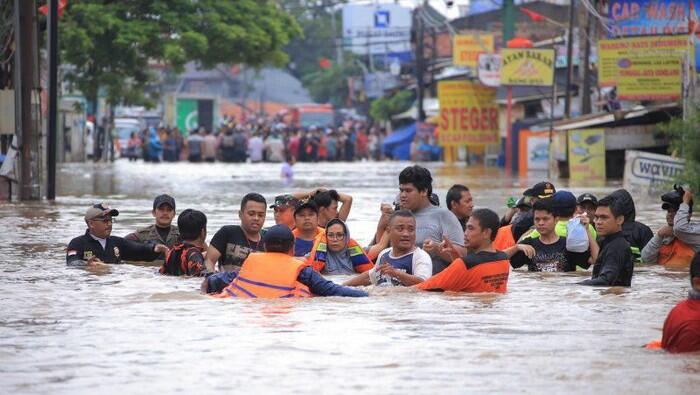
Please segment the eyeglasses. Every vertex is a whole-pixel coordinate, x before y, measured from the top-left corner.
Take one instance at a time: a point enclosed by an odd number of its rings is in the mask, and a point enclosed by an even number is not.
[[[345,234],[343,233],[327,233],[327,237],[328,239],[337,240],[341,240],[345,238]]]

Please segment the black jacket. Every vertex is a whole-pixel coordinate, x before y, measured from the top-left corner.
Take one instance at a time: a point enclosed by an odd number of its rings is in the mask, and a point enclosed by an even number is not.
[[[582,285],[605,286],[631,286],[634,266],[632,259],[629,243],[624,238],[623,232],[619,232],[608,236],[599,240],[600,250],[598,257],[593,269],[592,278],[581,282]]]
[[[635,220],[636,215],[636,211],[633,199],[629,192],[624,189],[618,189],[609,195],[613,197],[623,205],[625,221],[622,227],[622,231],[626,240],[630,245],[634,258],[636,259],[641,257],[641,251],[651,239],[654,236],[652,230],[647,226]]]
[[[106,240],[105,248],[103,249],[99,241],[94,239],[87,230],[84,235],[72,239],[68,246],[66,254],[66,261],[68,265],[77,266],[85,265],[90,258],[94,256],[106,263],[121,263],[122,259],[128,260],[151,261],[158,258],[159,253],[154,252],[154,244],[144,244],[132,241],[119,237],[113,236],[109,236]]]

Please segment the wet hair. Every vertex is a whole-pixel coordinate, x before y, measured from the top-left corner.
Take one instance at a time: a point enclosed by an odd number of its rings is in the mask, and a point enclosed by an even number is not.
[[[340,201],[340,196],[336,190],[327,190],[329,191],[319,192],[313,195],[313,200],[319,208],[326,208],[330,206],[333,200]]]
[[[423,167],[416,165],[415,165],[404,168],[399,175],[399,184],[412,184],[419,192],[426,191],[429,197],[432,193],[432,177],[430,171]]]
[[[407,210],[398,210],[396,211],[395,211],[390,215],[388,223],[391,224],[395,218],[399,217],[406,218],[412,218],[415,222],[415,216],[411,211]]]
[[[463,192],[469,192],[469,188],[463,185],[459,184],[454,184],[448,191],[446,197],[446,205],[448,210],[452,210],[451,204],[454,202],[459,202],[461,198]]]
[[[545,211],[553,215],[557,215],[554,212],[553,207],[552,209],[551,199],[542,199],[544,200],[539,200],[534,203],[533,208],[533,212],[536,211]]]
[[[190,209],[186,209],[179,214],[177,222],[180,236],[183,240],[194,240],[199,237],[203,229],[206,229],[207,221],[206,215],[201,211]]]
[[[700,253],[696,253],[693,258],[690,265],[690,274],[691,284],[693,278],[700,278]]]
[[[599,200],[597,207],[608,207],[615,218],[622,216],[624,217],[625,213],[624,214],[624,209],[618,199],[609,195]]]
[[[498,230],[500,226],[500,220],[497,214],[493,211],[489,209],[478,209],[473,212],[470,218],[475,218],[479,223],[481,229],[490,229],[491,231],[490,237],[491,241],[495,240]]]
[[[266,200],[261,194],[253,192],[254,193],[249,193],[244,196],[241,202],[240,210],[244,210],[246,205],[249,201],[251,201],[261,203],[266,206],[267,206]]]

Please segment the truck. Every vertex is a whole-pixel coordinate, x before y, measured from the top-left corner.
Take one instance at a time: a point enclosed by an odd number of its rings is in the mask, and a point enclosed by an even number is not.
[[[323,128],[335,126],[335,113],[331,104],[319,104],[311,103],[309,104],[300,104],[289,107],[284,118],[286,124],[293,127],[306,129],[312,126],[321,127]]]

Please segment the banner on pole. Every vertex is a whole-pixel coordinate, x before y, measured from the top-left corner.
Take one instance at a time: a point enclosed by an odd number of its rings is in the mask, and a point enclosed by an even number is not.
[[[554,72],[555,54],[553,49],[520,49],[508,48],[501,50],[501,84],[514,86],[518,85],[523,86],[551,86],[554,81]]]

